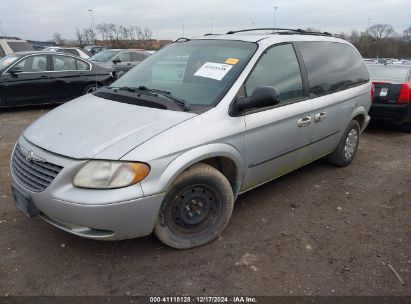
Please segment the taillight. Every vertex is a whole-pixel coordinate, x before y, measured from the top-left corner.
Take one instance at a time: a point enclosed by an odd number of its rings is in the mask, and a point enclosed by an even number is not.
[[[411,92],[409,84],[405,83],[404,82],[401,86],[400,95],[399,93],[398,103],[406,104],[410,103],[411,96]]]
[[[373,101],[375,96],[375,87],[374,83],[372,83],[371,92],[371,101]]]

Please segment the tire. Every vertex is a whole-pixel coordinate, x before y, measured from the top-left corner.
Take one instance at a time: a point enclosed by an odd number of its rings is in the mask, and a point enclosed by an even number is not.
[[[402,129],[404,132],[411,133],[411,122],[407,122],[409,123],[405,123],[402,125]]]
[[[203,163],[199,163],[183,172],[175,181],[162,202],[155,226],[154,232],[160,241],[169,246],[178,249],[187,249],[201,246],[210,242],[220,235],[228,223],[231,216],[234,204],[234,197],[232,189],[229,182],[221,172],[210,166]]]
[[[334,151],[327,157],[327,161],[333,165],[343,167],[350,165],[354,158],[358,148],[359,143],[360,131],[360,127],[358,121],[352,120],[345,131],[338,145]]]
[[[90,93],[92,93],[98,89],[98,84],[97,86],[94,82],[94,84],[90,84],[86,86],[83,90],[82,95],[86,95]]]

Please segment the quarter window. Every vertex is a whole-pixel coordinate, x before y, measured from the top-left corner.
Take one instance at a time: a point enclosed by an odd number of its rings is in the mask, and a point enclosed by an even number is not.
[[[268,50],[259,61],[252,72],[245,85],[246,95],[250,96],[256,88],[264,86],[270,86],[276,89],[280,96],[280,103],[285,103],[295,101],[303,98],[303,86],[301,74],[297,58],[292,45],[290,44],[282,44],[274,47]]]
[[[88,70],[90,69],[88,64],[85,62],[80,60],[76,60],[77,66],[77,70]]]
[[[354,48],[347,44],[331,42],[298,42],[307,70],[311,97],[314,98],[350,88],[357,85],[365,83],[369,81],[369,76],[365,65],[360,55],[356,52]]]
[[[42,72],[47,71],[47,55],[41,55],[37,56],[31,56],[24,59],[15,65],[14,68],[20,69],[24,72],[34,73],[37,72]]]

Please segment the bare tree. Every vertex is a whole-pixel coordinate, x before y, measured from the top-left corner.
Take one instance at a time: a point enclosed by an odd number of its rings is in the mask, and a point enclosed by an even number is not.
[[[78,42],[79,46],[83,46],[84,41],[84,37],[82,31],[81,32],[79,28],[76,28],[76,30],[75,35]]]
[[[395,32],[393,27],[391,25],[385,24],[376,24],[369,27],[366,32],[373,40],[378,41],[394,36]]]
[[[64,45],[64,40],[62,36],[59,32],[55,32],[53,35],[53,41],[58,45]]]

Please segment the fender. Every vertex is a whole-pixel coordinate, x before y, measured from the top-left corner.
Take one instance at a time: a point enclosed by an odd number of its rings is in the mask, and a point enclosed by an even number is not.
[[[236,180],[236,188],[239,189],[243,179],[244,168],[243,167],[243,158],[240,152],[234,147],[228,144],[222,143],[215,143],[197,147],[187,151],[177,157],[167,166],[159,179],[151,181],[152,182],[143,185],[143,190],[145,195],[151,195],[161,189],[161,192],[166,192],[170,187],[172,183],[177,177],[180,174],[185,170],[194,164],[213,157],[225,157],[231,160],[235,164],[237,173]]]

